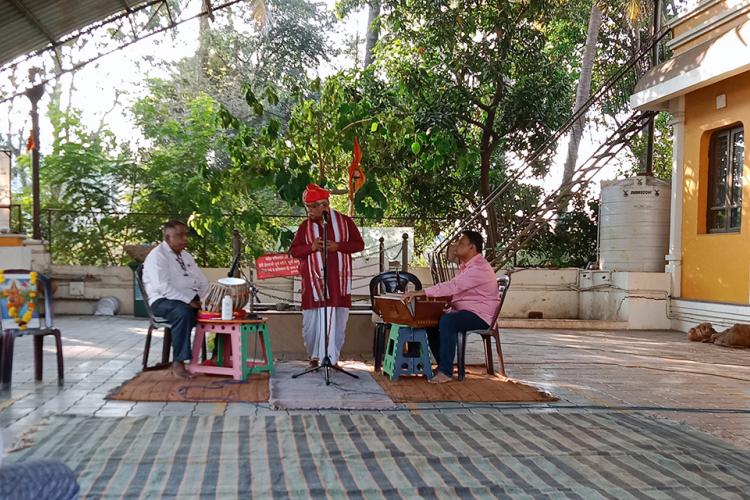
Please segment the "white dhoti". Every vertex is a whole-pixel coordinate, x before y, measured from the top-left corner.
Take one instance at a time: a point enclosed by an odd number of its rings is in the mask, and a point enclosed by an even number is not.
[[[331,363],[336,364],[339,360],[340,351],[345,339],[345,332],[349,314],[349,308],[343,307],[325,307],[303,310],[303,336],[306,349],[310,357],[323,360],[325,356],[324,310],[328,309],[328,322],[329,334],[328,353]]]

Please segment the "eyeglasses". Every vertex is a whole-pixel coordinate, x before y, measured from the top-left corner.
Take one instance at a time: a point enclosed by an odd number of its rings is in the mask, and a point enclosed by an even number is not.
[[[329,205],[329,201],[325,200],[317,202],[304,204],[308,210],[309,209],[314,209],[318,207],[328,207]]]

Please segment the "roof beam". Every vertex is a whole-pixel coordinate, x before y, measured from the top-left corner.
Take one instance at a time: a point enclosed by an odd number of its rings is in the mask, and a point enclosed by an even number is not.
[[[20,13],[28,19],[50,42],[53,46],[56,42],[55,37],[49,32],[29,9],[19,0],[10,0],[10,3],[14,5]]]
[[[130,40],[126,41],[115,47],[100,51],[94,55],[76,62],[72,62],[68,67],[55,69],[54,74],[42,75],[39,83],[46,84],[55,80],[65,74],[73,72],[116,51],[121,50],[135,43],[171,29],[180,25],[208,15],[204,10],[197,14],[180,19],[172,19],[172,24],[152,29],[151,31],[143,31]],[[35,57],[48,51],[61,43],[65,43],[78,37],[82,33],[90,33],[122,18],[126,14],[118,15],[90,26],[84,30],[75,33],[69,37],[64,36],[51,47],[46,47],[30,53],[20,61],[4,66],[0,65],[0,104],[10,101],[24,94],[27,89],[14,88],[9,94],[3,94],[4,88],[1,80],[7,72],[11,72],[22,62],[28,61]],[[158,5],[157,9],[161,9],[164,4],[164,0],[149,0],[132,8],[136,12]],[[212,4],[212,12],[217,12],[247,0],[223,0],[221,4]]]
[[[166,0],[162,2],[166,9],[168,17],[169,17],[170,21],[170,25],[173,26],[175,25],[175,21],[172,15],[171,9],[170,9],[169,5]]]

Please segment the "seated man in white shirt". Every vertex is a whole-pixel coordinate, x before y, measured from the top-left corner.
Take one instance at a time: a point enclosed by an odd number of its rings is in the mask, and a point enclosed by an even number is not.
[[[173,353],[173,362],[172,369],[175,376],[182,378],[190,378],[183,362],[191,360],[190,334],[196,323],[197,312],[201,305],[201,298],[208,293],[208,281],[190,254],[185,251],[188,240],[187,227],[185,223],[173,219],[164,225],[164,241],[148,254],[143,267],[143,281],[150,305],[154,314],[167,320],[172,326],[171,330]]]

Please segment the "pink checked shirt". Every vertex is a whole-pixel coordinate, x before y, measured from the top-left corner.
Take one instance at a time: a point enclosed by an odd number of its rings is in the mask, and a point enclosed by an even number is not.
[[[459,266],[459,272],[455,278],[447,282],[438,284],[425,289],[425,294],[429,297],[435,297],[452,296],[451,306],[454,311],[465,310],[474,313],[490,325],[499,303],[498,287],[494,270],[482,255],[478,254],[467,262]]]

